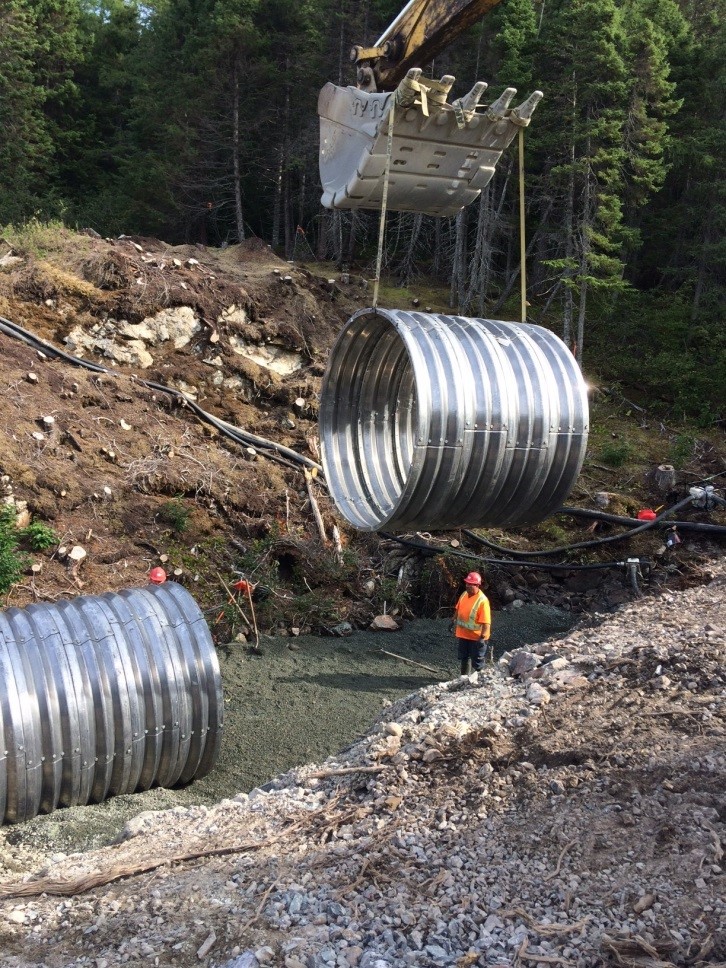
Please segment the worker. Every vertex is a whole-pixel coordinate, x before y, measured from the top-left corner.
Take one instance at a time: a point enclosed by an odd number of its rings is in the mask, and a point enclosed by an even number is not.
[[[481,670],[485,662],[487,646],[491,630],[491,613],[489,600],[481,589],[482,580],[480,573],[472,571],[464,578],[465,590],[458,600],[454,614],[454,626],[462,675],[469,675],[471,667],[475,671]]]

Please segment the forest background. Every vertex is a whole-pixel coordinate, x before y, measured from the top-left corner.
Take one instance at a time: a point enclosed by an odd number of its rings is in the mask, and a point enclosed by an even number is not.
[[[107,236],[125,233],[221,247],[257,235],[288,259],[329,261],[370,272],[377,242],[378,213],[325,211],[319,204],[317,95],[324,82],[355,83],[348,52],[353,43],[372,44],[403,5],[403,0],[3,0],[0,4],[0,227],[54,219]],[[589,370],[675,416],[691,416],[704,426],[723,420],[726,365],[725,286],[726,0],[506,0],[426,69],[435,78],[450,73],[458,78],[452,97],[463,95],[478,78],[489,81],[488,101],[508,86],[518,87],[517,103],[538,87],[546,94],[526,135],[527,279],[528,319],[558,331]],[[462,314],[518,319],[519,255],[517,162],[513,145],[479,202],[452,219],[402,213],[388,217],[384,269],[402,287],[445,286],[451,307]]]

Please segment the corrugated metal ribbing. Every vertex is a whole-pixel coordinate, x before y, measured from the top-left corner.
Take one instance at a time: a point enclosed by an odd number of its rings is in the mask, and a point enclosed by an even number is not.
[[[0,614],[0,820],[17,823],[59,807],[98,802],[109,796],[184,782],[207,774],[215,764],[221,741],[223,702],[219,664],[207,624],[195,601],[181,585],[171,583],[8,610]]]
[[[560,505],[579,475],[587,444],[588,408],[586,386],[574,357],[557,335],[539,326],[425,313],[366,309],[352,316],[331,352],[321,395],[320,423],[323,466],[332,496],[340,513],[358,530],[420,530],[493,525],[502,527],[539,521]]]

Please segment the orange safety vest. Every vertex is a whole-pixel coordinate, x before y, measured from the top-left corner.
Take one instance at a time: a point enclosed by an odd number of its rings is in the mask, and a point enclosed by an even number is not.
[[[479,591],[473,598],[473,602],[467,613],[465,608],[462,615],[462,606],[468,604],[469,598],[466,592],[461,595],[456,607],[456,629],[457,637],[466,639],[475,640],[480,638],[482,630],[484,624],[490,624],[490,616],[489,602],[483,592]],[[489,620],[482,623],[476,622],[475,617],[481,605],[485,606],[485,618]]]

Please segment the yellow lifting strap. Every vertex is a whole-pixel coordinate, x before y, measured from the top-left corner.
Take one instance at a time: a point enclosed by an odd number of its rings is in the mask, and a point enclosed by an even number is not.
[[[387,144],[379,232],[373,299],[373,309],[377,309],[384,240],[388,193],[393,149],[393,132],[396,106],[402,107],[419,106],[424,116],[429,117],[428,99],[430,94],[437,100],[444,100],[454,78],[446,78],[439,82],[431,80],[423,84],[419,79],[406,76],[392,96],[388,123]]]
[[[379,286],[381,273],[387,203],[393,144],[393,133],[396,99],[395,94],[392,99],[391,109],[389,114],[386,159],[384,173],[384,180],[379,228],[378,246],[373,297],[373,309],[377,309]]]

